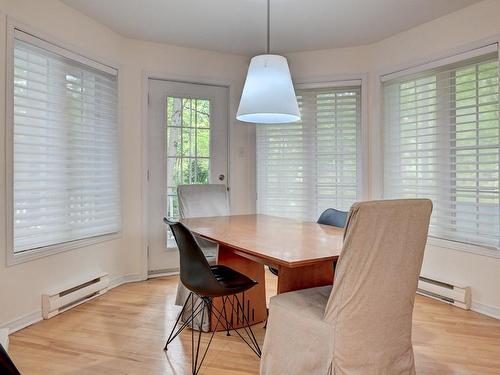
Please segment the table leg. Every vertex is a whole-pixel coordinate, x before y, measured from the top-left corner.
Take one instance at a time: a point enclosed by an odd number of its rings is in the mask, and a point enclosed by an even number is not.
[[[262,322],[267,319],[266,295],[265,286],[265,274],[264,265],[238,255],[234,251],[230,246],[219,245],[218,257],[217,264],[224,265],[229,267],[241,273],[258,282],[259,283],[244,293],[244,299],[242,294],[237,295],[251,324]],[[226,310],[229,320],[235,329],[243,326],[243,321],[241,309],[237,309],[238,313],[232,312],[231,305],[226,302]],[[223,311],[222,298],[215,298],[213,303],[219,311]],[[215,327],[217,321],[214,314],[211,315],[211,327]],[[218,330],[222,331],[226,329],[225,324],[219,324]]]
[[[333,261],[327,261],[307,266],[290,268],[282,266],[279,267],[278,284],[277,293],[279,294],[297,290],[322,286],[333,284],[334,272]]]

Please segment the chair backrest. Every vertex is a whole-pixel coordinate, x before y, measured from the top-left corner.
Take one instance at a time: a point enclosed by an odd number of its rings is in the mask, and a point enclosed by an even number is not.
[[[317,221],[318,224],[322,224],[329,225],[341,228],[345,227],[347,220],[348,212],[339,210],[332,208],[328,208],[321,214]]]
[[[183,285],[191,291],[201,295],[207,295],[219,292],[222,288],[220,284],[216,279],[198,243],[189,229],[179,222],[173,222],[164,217],[164,222],[170,226],[179,250],[180,264],[180,277]]]
[[[425,199],[412,199],[410,200],[392,200],[357,203],[351,208],[345,233],[343,249],[336,269],[334,285],[325,312],[325,319],[331,323],[334,328],[333,341],[333,373],[411,374],[415,372],[411,338],[413,306],[427,238],[429,222],[432,209],[432,201]]]
[[[197,184],[193,185],[180,185],[177,187],[177,191],[179,202],[179,213],[181,218],[203,217],[222,216],[226,216],[230,214],[227,190],[226,185],[216,184]]]

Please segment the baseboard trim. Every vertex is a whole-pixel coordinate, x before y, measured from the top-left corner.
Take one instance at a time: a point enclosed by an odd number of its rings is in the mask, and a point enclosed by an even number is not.
[[[148,273],[148,278],[153,278],[169,276],[178,275],[179,273],[179,269],[178,267],[176,268],[164,269],[160,270],[150,271]]]
[[[9,334],[11,334],[22,329],[39,322],[43,320],[42,311],[40,309],[16,319],[14,319],[6,323],[0,325],[0,329],[5,328],[9,329]],[[109,290],[124,284],[128,283],[142,281],[146,279],[140,274],[129,274],[127,275],[119,276],[111,279],[108,289]]]
[[[119,286],[127,283],[143,281],[147,279],[140,274],[129,274],[127,275],[120,276],[113,278],[110,282],[109,289],[112,289]]]
[[[471,310],[478,313],[500,320],[500,308],[487,305],[476,302],[472,302],[471,306]]]
[[[7,328],[9,331],[9,335],[24,328],[41,321],[43,318],[41,309],[25,315],[19,318],[15,319],[1,325],[0,324],[0,328]]]
[[[0,344],[4,349],[4,350],[8,352],[9,348],[9,329],[7,328],[3,329],[0,329]]]

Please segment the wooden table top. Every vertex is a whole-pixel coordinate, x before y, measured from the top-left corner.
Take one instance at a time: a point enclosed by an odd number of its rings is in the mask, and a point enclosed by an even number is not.
[[[280,265],[291,268],[309,265],[327,260],[336,260],[341,252],[343,240],[343,229],[316,223],[264,215],[233,215],[227,216],[182,219],[182,222],[194,233],[205,238],[236,249],[241,252],[255,257],[270,265]]]

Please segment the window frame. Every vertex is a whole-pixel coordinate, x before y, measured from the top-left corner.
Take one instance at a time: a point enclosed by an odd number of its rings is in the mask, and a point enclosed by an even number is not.
[[[298,78],[294,84],[295,89],[300,90],[349,87],[359,86],[360,90],[360,114],[361,118],[359,127],[358,142],[359,147],[357,165],[358,171],[357,180],[358,200],[361,201],[371,199],[369,165],[369,141],[368,118],[368,80],[369,78],[367,73],[360,73],[362,74],[340,75],[317,78]],[[256,190],[256,207],[258,207],[258,195]]]
[[[375,120],[372,127],[374,132],[379,134],[372,138],[373,147],[370,155],[373,161],[371,171],[372,175],[377,176],[373,179],[372,194],[379,199],[384,199],[384,141],[383,137],[384,119],[384,91],[383,82],[398,77],[417,73],[466,60],[469,58],[488,54],[491,50],[492,46],[496,45],[499,61],[500,62],[500,34],[492,37],[466,44],[447,51],[411,61],[398,65],[379,70],[375,73],[375,96],[373,100],[375,107],[373,115]],[[485,245],[468,243],[446,239],[428,236],[427,245],[455,251],[460,251],[493,258],[500,258],[500,249],[496,249]],[[499,77],[500,75],[500,63],[499,64]]]
[[[193,101],[204,100],[209,102],[209,111],[208,118],[209,126],[206,128],[201,128],[207,130],[209,135],[209,152],[207,157],[197,157],[198,148],[195,145],[195,156],[173,156],[168,155],[167,143],[164,145],[165,151],[165,156],[163,162],[163,167],[166,174],[168,169],[167,164],[169,159],[181,159],[208,160],[208,179],[210,179],[210,166],[211,152],[213,145],[213,139],[212,130],[213,126],[212,121],[212,114],[214,110],[214,101],[213,97],[202,97],[186,95],[183,96],[167,95],[165,100],[173,99],[188,100]],[[184,138],[183,129],[194,129],[195,131],[199,129],[197,125],[183,126],[183,113],[181,116],[181,126],[169,126],[168,111],[168,104],[167,106],[166,113],[167,117],[165,124],[165,141],[166,143],[169,137],[168,133],[169,129],[176,128],[180,130],[181,147],[184,148],[183,140]],[[164,232],[165,251],[178,251],[177,244],[170,229]],[[165,186],[167,190],[167,195],[165,200],[163,201],[164,211],[168,213],[169,209],[169,189],[175,189],[175,196],[177,196],[177,186],[168,186],[168,182]],[[179,217],[168,215],[178,221]],[[195,136],[195,143],[197,140],[197,133]],[[181,175],[182,173],[182,166],[181,168]]]
[[[6,83],[5,110],[5,168],[4,172],[5,184],[5,197],[4,201],[5,213],[5,221],[6,265],[8,267],[52,255],[122,238],[123,223],[122,144],[122,122],[120,93],[121,77],[119,64],[108,62],[104,59],[83,51],[42,32],[34,29],[8,16],[7,21],[6,62],[5,78]],[[13,153],[14,115],[14,87],[13,83],[14,63],[15,33],[16,29],[38,40],[43,44],[48,43],[63,53],[66,57],[92,67],[105,67],[116,71],[117,79],[117,125],[118,135],[117,144],[119,177],[120,213],[120,228],[117,232],[49,245],[16,253],[14,252],[13,223],[13,208],[14,200],[13,194],[14,190],[13,186],[14,168],[13,163],[14,157]]]

